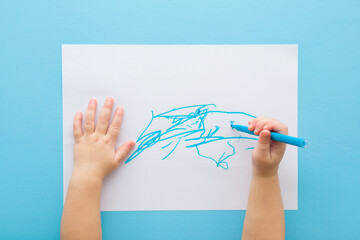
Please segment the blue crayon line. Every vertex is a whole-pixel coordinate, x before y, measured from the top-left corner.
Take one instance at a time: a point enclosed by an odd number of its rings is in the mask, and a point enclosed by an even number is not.
[[[250,148],[245,148],[245,150],[255,149],[253,148],[255,147],[248,147]]]
[[[162,160],[166,159],[167,157],[171,155],[171,154],[176,148],[180,142],[181,140],[181,139],[180,137],[177,143],[173,149],[168,153],[169,154],[165,156]]]
[[[170,142],[170,143],[160,148],[162,148],[163,149],[169,146],[173,141]]]
[[[253,118],[256,116],[243,112],[238,112],[234,111],[230,112],[210,109],[210,107],[216,108],[216,104],[199,104],[174,108],[168,111],[156,114],[151,110],[151,118],[149,123],[141,133],[136,142],[139,145],[124,163],[129,163],[143,152],[159,143],[163,143],[162,149],[171,148],[171,150],[166,156],[162,158],[164,160],[169,158],[178,147],[181,141],[183,141],[186,148],[195,148],[198,156],[210,159],[217,164],[216,166],[227,170],[229,166],[226,160],[235,154],[235,148],[230,144],[229,140],[246,139],[257,140],[257,138],[244,137],[240,136],[228,136],[221,134],[219,126],[214,126],[214,128],[206,126],[206,122],[209,116],[220,114],[233,115],[231,116],[240,115]],[[231,147],[233,151],[231,154],[223,152],[220,158],[214,158],[200,154],[199,147],[211,143],[219,141],[227,141],[227,145]],[[170,126],[166,127],[162,127],[150,130],[154,126],[153,123],[158,120],[167,119]],[[176,143],[174,147],[171,147],[172,143]]]

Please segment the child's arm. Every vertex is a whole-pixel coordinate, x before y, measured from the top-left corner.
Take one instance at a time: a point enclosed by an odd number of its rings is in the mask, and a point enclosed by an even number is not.
[[[105,177],[121,163],[135,145],[134,141],[130,141],[119,147],[115,152],[115,145],[119,132],[123,115],[123,108],[117,108],[111,123],[109,126],[111,112],[114,102],[112,98],[108,98],[105,103],[95,128],[95,115],[97,103],[94,99],[90,100],[85,117],[84,128],[84,132],[82,129],[82,115],[79,111],[74,118],[74,165],[72,174],[68,189],[62,217],[61,228],[61,239],[102,239],[100,211],[100,197],[102,182]]]
[[[288,134],[287,126],[276,120],[262,117],[249,121],[249,130],[254,131],[259,137],[258,143],[252,153],[253,174],[250,188],[248,204],[243,229],[243,240],[252,239],[285,239],[285,224],[284,211],[278,176],[278,166],[285,152],[286,144],[270,140],[270,131],[278,132],[284,134]]]

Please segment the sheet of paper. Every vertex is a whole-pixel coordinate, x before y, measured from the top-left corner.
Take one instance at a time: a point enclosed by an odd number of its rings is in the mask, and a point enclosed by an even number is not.
[[[230,121],[245,125],[253,116],[271,116],[287,124],[289,128],[289,135],[297,136],[297,83],[298,45],[62,45],[63,103],[63,189],[65,197],[72,170],[73,150],[72,121],[76,111],[85,111],[89,99],[93,97],[98,99],[100,108],[108,95],[114,97],[116,105],[124,106],[125,114],[118,145],[129,139],[137,140],[137,145],[131,156],[116,170],[107,177],[103,185],[101,204],[101,211],[154,210],[235,210],[246,209],[251,175],[251,152],[256,143],[256,137],[232,130],[230,126]],[[289,145],[279,170],[280,182],[285,209],[297,209],[297,148]]]

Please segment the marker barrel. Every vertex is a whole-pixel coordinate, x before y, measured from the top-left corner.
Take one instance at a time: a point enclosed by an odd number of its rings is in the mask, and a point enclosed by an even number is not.
[[[271,138],[272,140],[281,142],[292,145],[304,148],[309,146],[308,140],[290,136],[274,132],[271,132]],[[248,128],[247,126],[239,125],[235,125],[231,124],[231,127],[236,130],[250,134],[255,135],[253,131],[248,130]]]

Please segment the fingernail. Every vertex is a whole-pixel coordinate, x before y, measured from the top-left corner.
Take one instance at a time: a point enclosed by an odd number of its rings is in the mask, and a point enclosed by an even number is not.
[[[113,98],[109,97],[106,99],[106,102],[113,102]]]
[[[76,113],[75,117],[79,118],[81,115],[81,113],[80,112],[76,112]]]
[[[90,102],[90,104],[96,104],[96,99],[91,99]]]
[[[262,130],[260,133],[261,137],[268,138],[270,137],[270,133],[269,135],[270,132],[267,130]]]
[[[116,110],[115,114],[119,116],[121,116],[123,113],[123,108],[122,107],[118,107]]]
[[[135,142],[133,141],[129,143],[129,147],[132,148],[135,146]]]

